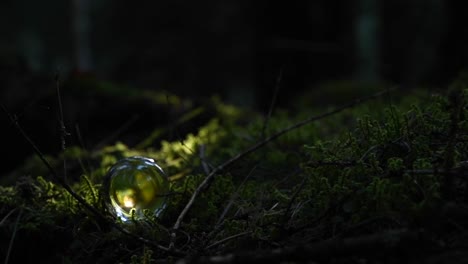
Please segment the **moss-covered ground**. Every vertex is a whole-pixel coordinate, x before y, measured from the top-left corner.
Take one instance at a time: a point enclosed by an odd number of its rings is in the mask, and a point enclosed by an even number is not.
[[[119,140],[118,133],[112,141],[89,148],[69,143],[57,154],[46,153],[29,157],[22,166],[3,178],[0,188],[0,255],[5,263],[255,263],[267,261],[273,263],[466,263],[468,256],[468,85],[462,80],[456,80],[449,88],[438,90],[393,90],[364,102],[355,101],[376,91],[367,87],[364,91],[354,87],[336,85],[334,93],[327,86],[328,104],[314,103],[314,94],[305,95],[290,108],[275,108],[270,116],[251,110],[238,108],[224,103],[214,97],[196,105],[187,104],[174,119],[170,128],[151,123],[152,132],[136,138],[131,146]],[[109,213],[106,206],[102,183],[108,169],[120,158],[141,155],[155,159],[169,176],[171,188],[166,209],[157,217],[150,214],[143,220],[122,223]],[[122,94],[109,85],[102,85],[92,91],[96,93],[112,93],[127,98],[144,96],[162,104],[170,99],[149,93]],[[307,123],[276,137],[277,132],[309,119]],[[178,127],[195,121],[199,122],[184,134]],[[175,95],[171,100],[178,106],[184,104]],[[169,141],[168,130],[175,136]]]

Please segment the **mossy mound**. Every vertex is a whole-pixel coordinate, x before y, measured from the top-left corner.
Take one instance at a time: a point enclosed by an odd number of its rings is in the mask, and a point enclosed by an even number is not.
[[[454,258],[459,260],[466,259],[468,218],[467,162],[468,158],[468,93],[463,82],[457,80],[447,92],[414,91],[410,93],[392,92],[363,104],[352,104],[333,114],[292,130],[260,147],[219,169],[219,165],[281,130],[308,118],[337,108],[323,109],[306,108],[299,111],[278,110],[270,117],[229,106],[215,99],[209,102],[212,115],[209,121],[195,133],[188,134],[178,140],[154,143],[157,137],[142,138],[139,146],[130,148],[121,142],[90,151],[73,145],[59,155],[46,157],[58,177],[66,177],[66,183],[83,201],[76,200],[51,173],[37,156],[17,170],[15,184],[0,187],[0,255],[16,263],[42,262],[53,263],[163,263],[218,262],[223,263],[268,261],[272,262],[363,263],[437,263]],[[103,202],[102,182],[109,167],[121,158],[135,155],[154,158],[171,178],[171,192],[166,209],[157,218],[150,214],[144,220],[121,223],[108,212]],[[179,227],[173,230],[174,224],[198,187],[214,169],[216,173],[212,180],[201,189]],[[85,203],[95,209],[90,212]]]

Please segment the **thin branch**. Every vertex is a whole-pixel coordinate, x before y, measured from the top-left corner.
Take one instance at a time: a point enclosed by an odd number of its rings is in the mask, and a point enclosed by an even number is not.
[[[236,238],[244,236],[252,233],[252,231],[247,231],[227,237],[212,244],[206,247],[206,249],[209,249],[217,246],[221,244],[225,243],[230,240],[236,239]]]
[[[283,215],[283,219],[282,226],[283,229],[287,228],[288,221],[289,223],[291,218],[292,217],[288,217],[288,216],[293,204],[301,191],[304,187],[307,181],[307,177],[304,177],[303,181],[300,184],[297,189],[293,194],[289,202]]]
[[[234,193],[232,193],[228,203],[224,209],[223,211],[211,232],[208,234],[206,239],[201,248],[206,249],[211,246],[207,246],[211,241],[212,239],[220,230],[224,223],[225,218],[228,212],[232,206],[236,197],[237,197],[241,189],[253,173],[257,167],[259,165],[255,165],[243,180]]]
[[[395,89],[396,88],[388,89],[363,98],[359,98],[351,102],[327,112],[311,117],[292,125],[270,136],[246,149],[217,167],[214,168],[208,176],[204,179],[193,193],[191,197],[177,219],[172,229],[171,240],[169,248],[173,248],[175,243],[176,233],[180,226],[184,218],[192,206],[196,199],[214,177],[229,166],[262,147],[281,136],[293,130],[316,121],[333,115],[341,112],[345,110],[356,106],[368,101],[382,96]]]
[[[274,107],[275,107],[278,94],[280,85],[282,79],[283,73],[283,66],[280,70],[276,81],[275,88],[272,100],[270,104],[268,113],[263,126],[262,131],[261,138],[264,139],[266,135],[266,130],[268,126],[268,123],[271,117]]]
[[[404,172],[409,174],[418,175],[438,175],[436,174],[443,175],[448,175],[461,178],[466,178],[468,175],[468,168],[462,167],[455,167],[451,169],[446,171],[445,170],[427,169],[405,170]]]
[[[343,168],[351,167],[354,166],[358,165],[358,162],[354,161],[310,161],[306,163],[306,165],[315,168],[325,166],[337,166]]]
[[[258,165],[258,164],[254,166],[247,175],[238,187],[235,193],[232,194],[228,203],[228,204],[223,211],[216,224],[215,228],[216,230],[216,226],[221,225],[224,221],[224,219],[226,215],[230,209],[234,201],[241,189],[253,173],[257,167]]]
[[[213,167],[209,162],[207,162],[205,153],[206,147],[206,145],[205,144],[201,144],[199,147],[199,156],[202,166],[203,169],[206,175],[209,175],[210,172]],[[191,152],[191,149],[187,147]]]
[[[66,129],[65,125],[64,120],[63,108],[62,103],[60,91],[60,77],[58,71],[55,76],[56,88],[58,104],[59,112],[60,135],[61,144],[61,148],[62,152],[65,152],[66,148],[66,141],[65,137],[69,134]],[[66,184],[67,180],[67,166],[66,159],[64,156],[63,161],[63,175],[64,181]]]
[[[86,147],[78,124],[75,124],[75,130],[77,137],[79,143],[82,149],[86,151],[87,154],[88,152],[87,147]],[[88,168],[90,172],[91,170],[92,172],[92,167],[89,159],[87,155],[85,158],[85,159],[87,166],[87,168],[85,166],[81,158],[80,157],[78,158],[80,165],[82,168],[85,174],[90,175],[90,174],[87,169]]]
[[[65,136],[69,135],[69,134],[66,129],[64,122],[64,117],[62,104],[60,90],[60,86],[59,73],[57,73],[55,77],[56,87],[57,97],[58,101],[59,115],[60,128],[61,134],[61,146],[62,150],[65,150],[66,149],[66,145]]]
[[[17,217],[14,227],[12,235],[9,243],[7,252],[4,263],[7,264],[8,264],[10,255],[13,245],[14,239],[15,239],[18,226],[18,224],[22,215],[23,211],[23,209],[21,209]]]
[[[137,114],[133,115],[132,116],[132,117],[127,120],[119,127],[112,133],[104,138],[99,142],[97,143],[93,149],[93,150],[97,150],[104,146],[113,140],[117,138],[134,124],[140,119],[140,116]]]
[[[15,208],[13,209],[5,216],[4,217],[0,222],[0,227],[5,223],[9,216],[13,214],[17,209],[18,208]]]
[[[186,145],[179,132],[178,126],[184,122],[190,115],[184,115],[176,119],[169,115],[169,120],[176,120],[168,124],[169,127],[168,130],[171,132],[170,135],[172,138],[172,133],[174,132],[180,144],[189,151],[192,155],[196,156],[196,152],[193,149]],[[201,145],[199,149],[200,153],[199,157],[206,175],[209,175],[209,172],[213,167],[207,160],[205,157],[205,146]],[[166,92],[166,99],[168,107],[173,107],[171,102],[168,94]],[[190,164],[189,158],[179,153],[179,155],[186,163]],[[198,112],[203,112],[203,108],[197,108],[191,112],[195,111],[196,115],[198,115]]]

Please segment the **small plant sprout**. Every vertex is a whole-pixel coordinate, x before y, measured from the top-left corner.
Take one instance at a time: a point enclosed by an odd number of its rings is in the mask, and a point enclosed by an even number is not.
[[[108,206],[110,211],[124,222],[133,219],[138,220],[145,217],[144,211],[154,212],[155,216],[159,215],[166,205],[166,197],[169,191],[169,185],[168,178],[159,165],[152,159],[140,156],[134,156],[121,159],[110,168],[105,178],[104,183],[105,194]]]

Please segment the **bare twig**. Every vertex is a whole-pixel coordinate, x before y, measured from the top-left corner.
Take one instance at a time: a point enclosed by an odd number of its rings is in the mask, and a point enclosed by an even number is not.
[[[114,132],[107,136],[98,143],[97,143],[93,149],[93,150],[97,150],[104,146],[116,138],[128,129],[140,119],[140,115],[134,114],[136,115],[132,115],[132,117],[127,120],[114,131]]]
[[[60,90],[60,83],[59,74],[58,72],[55,76],[56,88],[58,102],[59,114],[59,119],[61,135],[61,144],[62,150],[65,150],[66,149],[66,145],[65,136],[69,135],[69,134],[66,129],[64,122],[64,117],[62,104]]]
[[[18,224],[20,220],[21,216],[23,212],[23,210],[21,209],[17,217],[14,227],[12,235],[9,243],[7,252],[4,263],[7,264],[8,264],[10,255],[13,245],[14,239],[15,239],[18,226]]]
[[[209,249],[217,246],[221,244],[225,243],[230,240],[236,239],[236,238],[244,236],[252,233],[252,231],[247,231],[227,237],[221,240],[217,241],[210,245],[205,248],[208,249]]]
[[[15,208],[11,210],[8,214],[4,216],[2,220],[0,222],[0,226],[2,226],[4,222],[8,219],[8,217],[14,213],[17,209],[18,208]]]
[[[66,142],[65,137],[69,134],[66,129],[64,121],[63,109],[60,91],[60,77],[58,71],[55,76],[56,88],[58,104],[59,112],[60,137],[61,143],[61,149],[64,153],[66,149]],[[63,163],[63,175],[64,181],[66,184],[67,180],[67,170],[66,159],[64,156]]]
[[[293,194],[289,202],[283,215],[283,219],[282,226],[283,229],[288,227],[287,226],[288,222],[290,222],[291,217],[288,217],[290,211],[292,206],[299,194],[301,192],[305,185],[307,181],[307,177],[304,177],[303,181],[300,184],[297,189]]]
[[[169,128],[167,129],[172,132],[170,133],[174,132],[177,139],[182,146],[188,150],[191,154],[196,155],[196,152],[185,143],[180,134],[178,128],[179,125],[203,112],[205,110],[200,107],[193,110],[189,113],[182,116],[176,119],[171,116],[170,115],[169,120],[176,120],[168,124]],[[209,173],[214,167],[209,163],[205,157],[205,145],[201,145],[199,149],[200,153],[199,152],[199,157],[202,164],[202,167],[206,174],[209,175]],[[166,92],[166,98],[167,104],[170,108],[172,106],[172,102],[171,102],[168,94]],[[179,153],[180,157],[189,164],[189,158]]]
[[[88,168],[90,172],[91,170],[92,172],[92,167],[89,158],[87,157],[89,156],[85,157],[87,168],[85,166],[81,158],[78,158],[79,163],[85,174],[89,175]],[[78,124],[75,124],[75,130],[77,137],[77,138],[82,149],[88,152],[86,147]]]
[[[200,151],[199,157],[202,164],[203,169],[206,175],[210,175],[209,174],[214,167],[211,163],[207,160],[205,150],[206,152],[206,146],[205,144],[201,144],[199,148],[199,153]],[[190,151],[191,149],[187,147]]]
[[[369,96],[357,99],[342,106],[329,111],[306,119],[290,126],[270,136],[255,144],[231,158],[212,170],[210,174],[202,181],[194,192],[174,224],[171,233],[171,240],[169,248],[173,248],[175,244],[176,234],[185,216],[192,206],[198,196],[206,187],[211,180],[219,173],[229,166],[262,147],[281,136],[293,130],[313,122],[333,115],[368,101],[379,97],[394,89],[394,88],[379,92]]]
[[[466,178],[468,175],[468,168],[460,167],[454,167],[453,169],[447,170],[426,169],[406,170],[404,172],[409,174],[418,175],[444,175],[444,176],[448,175],[453,177]]]
[[[226,216],[231,207],[234,202],[234,201],[241,189],[250,177],[255,169],[257,168],[257,165],[255,165],[243,180],[234,193],[232,193],[228,203],[224,209],[223,211],[211,232],[208,234],[206,239],[204,243],[201,248],[206,249],[211,246],[207,246],[211,241],[212,238],[216,235],[223,225]]]
[[[310,161],[305,164],[314,168],[325,166],[337,166],[343,168],[345,168],[355,166],[359,163],[355,161]]]
[[[238,187],[235,193],[232,194],[230,199],[227,205],[223,211],[216,224],[216,226],[220,225],[222,224],[227,213],[231,207],[235,199],[243,186],[247,181],[250,177],[257,167],[259,165],[255,165],[250,171]]]
[[[264,139],[266,135],[266,130],[268,126],[268,123],[271,117],[273,110],[275,106],[278,94],[281,81],[283,73],[283,68],[281,68],[278,75],[275,86],[275,88],[271,103],[270,104],[268,113],[263,126],[262,131],[261,138]]]

